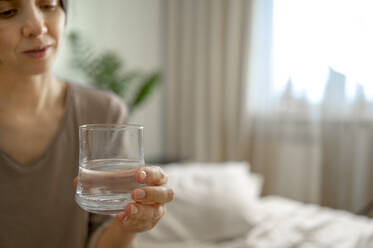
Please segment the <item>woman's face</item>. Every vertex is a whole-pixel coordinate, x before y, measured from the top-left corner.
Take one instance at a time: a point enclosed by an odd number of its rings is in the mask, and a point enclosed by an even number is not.
[[[64,30],[65,19],[65,15],[59,0],[0,0],[0,73],[18,73],[30,75],[39,74],[51,70]]]

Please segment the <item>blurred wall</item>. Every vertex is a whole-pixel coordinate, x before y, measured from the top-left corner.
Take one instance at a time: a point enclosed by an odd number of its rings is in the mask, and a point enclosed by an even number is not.
[[[145,71],[162,70],[163,66],[162,49],[162,45],[164,42],[162,32],[162,0],[70,0],[71,3],[67,27],[65,34],[68,34],[70,30],[79,30],[83,36],[88,39],[97,51],[104,49],[112,49],[122,56],[128,69],[139,69]],[[155,93],[130,118],[129,122],[142,124],[145,128],[145,154],[146,160],[154,161],[163,158],[164,137],[162,130],[163,123],[162,100],[162,87],[158,87]],[[58,76],[80,83],[86,83],[87,81],[84,77],[72,69],[70,65],[70,51],[68,42],[65,41],[61,50],[55,66],[55,71]]]

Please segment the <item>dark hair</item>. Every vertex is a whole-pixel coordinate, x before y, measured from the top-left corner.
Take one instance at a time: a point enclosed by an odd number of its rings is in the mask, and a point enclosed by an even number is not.
[[[68,7],[68,0],[60,0],[61,5],[65,13],[67,13]]]

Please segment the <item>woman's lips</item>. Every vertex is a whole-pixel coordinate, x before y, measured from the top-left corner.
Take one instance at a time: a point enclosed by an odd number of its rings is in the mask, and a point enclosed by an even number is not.
[[[50,47],[51,46],[45,46],[41,48],[37,48],[25,51],[24,53],[30,57],[33,58],[37,59],[44,58],[46,56],[47,52]]]

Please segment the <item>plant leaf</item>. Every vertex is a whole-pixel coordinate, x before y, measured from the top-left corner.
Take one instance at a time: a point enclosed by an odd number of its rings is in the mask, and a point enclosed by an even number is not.
[[[79,70],[86,75],[95,87],[113,92],[126,100],[128,98],[133,101],[127,101],[129,112],[141,105],[150,94],[154,88],[160,81],[160,73],[152,73],[145,77],[143,72],[135,70],[129,71],[125,71],[122,59],[117,53],[110,51],[106,51],[97,55],[95,52],[85,40],[81,38],[80,34],[73,30],[68,36],[72,49],[72,64],[75,69]]]
[[[130,106],[130,112],[131,112],[136,108],[140,106],[150,94],[155,87],[160,81],[161,75],[160,77],[160,73],[156,72],[154,74],[153,72],[150,76],[146,77],[142,84],[141,88],[139,89]]]

